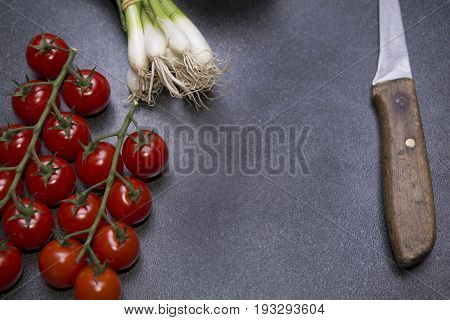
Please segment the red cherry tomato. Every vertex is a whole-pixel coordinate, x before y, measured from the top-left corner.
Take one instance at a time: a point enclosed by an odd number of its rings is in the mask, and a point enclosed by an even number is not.
[[[38,85],[30,87],[27,89],[16,88],[15,95],[12,96],[12,106],[15,113],[26,125],[35,125],[39,120],[46,106],[52,92],[52,84],[46,84],[44,85]],[[59,110],[60,104],[59,96],[56,96],[55,104]],[[42,81],[36,80],[32,80],[27,83],[36,83]],[[25,82],[22,87],[28,85]]]
[[[0,137],[0,165],[5,166],[17,166],[23,159],[29,144],[32,138],[33,134],[32,130],[24,130],[19,132],[11,133],[11,139],[8,139],[8,135],[10,135],[10,130],[16,129],[24,127],[20,125],[14,124],[1,128]],[[41,148],[41,144],[39,140],[37,140],[35,146],[36,153],[40,155]],[[8,141],[1,141],[2,138]]]
[[[0,201],[6,196],[13,181],[15,177],[15,172],[13,171],[0,171]],[[23,185],[21,181],[20,180],[16,188],[16,195],[19,197],[23,196]],[[0,211],[0,216],[5,211],[7,207],[13,203],[12,200],[9,200]]]
[[[62,96],[68,107],[75,110],[79,114],[86,116],[91,116],[104,110],[107,106],[109,102],[111,93],[110,86],[107,79],[100,73],[94,70],[80,70],[77,74],[73,74],[67,77],[62,87]]]
[[[23,261],[21,252],[16,248],[9,242],[0,239],[0,292],[6,290],[10,288],[17,282],[21,275],[23,270]]]
[[[75,182],[76,178],[75,173],[69,163],[62,158],[49,156],[40,156],[39,158],[45,168],[39,168],[35,161],[31,161],[27,167],[25,175],[25,181],[28,191],[36,198],[51,206],[57,205],[60,201],[65,199],[71,195],[75,188]]]
[[[119,179],[114,182],[111,188],[110,194],[107,201],[107,210],[116,220],[125,222],[130,225],[133,225],[139,223],[148,217],[150,214],[152,206],[152,196],[150,190],[145,183],[138,179],[133,177],[127,177],[126,179],[130,182],[134,189],[133,191],[128,190],[125,184]]]
[[[30,41],[26,50],[26,59],[29,66],[36,74],[43,78],[55,79],[58,76],[67,60],[69,55],[69,47],[63,39],[55,35],[48,33],[35,35]]]
[[[15,172],[13,171],[0,171],[0,201],[4,198],[8,191],[15,177]],[[16,188],[16,193],[19,197],[23,195],[23,185],[21,181],[20,180]]]
[[[89,154],[84,159],[84,152],[78,153],[75,164],[75,168],[78,176],[82,182],[88,186],[92,186],[99,183],[107,178],[110,171],[115,150],[115,147],[111,144],[107,142],[99,142],[93,152]],[[120,154],[116,168],[119,173],[123,173],[123,160]],[[100,187],[104,189],[104,186]]]
[[[93,270],[91,266],[86,266],[78,275],[75,282],[75,295],[77,300],[120,300],[122,291],[120,280],[116,272],[109,268],[98,274]]]
[[[39,263],[39,269],[44,279],[53,287],[62,289],[72,287],[79,272],[86,266],[86,253],[77,264],[76,260],[82,248],[81,243],[73,239],[68,239],[61,244],[58,240],[54,240],[48,243],[42,250],[39,256],[38,265]]]
[[[140,242],[138,237],[133,228],[123,223],[119,222],[116,229],[110,225],[103,225],[97,232],[93,244],[93,250],[102,263],[106,261],[109,267],[117,271],[123,270],[129,268],[135,263],[139,256],[140,250]]]
[[[168,159],[168,149],[166,144],[162,138],[157,133],[146,130],[141,130],[142,134],[140,139],[138,132],[134,132],[131,136],[126,139],[122,150],[123,158],[126,168],[136,176],[145,179],[154,177],[160,174],[165,169]],[[141,141],[140,147],[136,141]]]
[[[86,146],[89,142],[90,134],[90,129],[86,121],[80,116],[66,112],[61,113],[65,121],[59,121],[53,114],[48,117],[44,125],[43,132],[43,139],[49,151],[69,161],[75,159],[77,153],[83,151],[82,144]]]
[[[18,248],[22,250],[34,250],[43,246],[53,235],[54,224],[53,215],[47,206],[38,200],[35,200],[31,208],[31,200],[25,197],[22,201],[23,205],[27,208],[27,212],[20,212],[17,208],[15,204],[8,207],[2,218],[3,230],[13,244]],[[23,216],[29,216],[28,220]]]
[[[71,196],[59,206],[57,213],[57,220],[60,227],[64,232],[66,234],[70,234],[79,231],[85,230],[91,227],[95,220],[101,204],[101,199],[93,193],[89,193],[84,201],[75,194]],[[76,239],[82,241],[87,238],[87,234],[81,234],[73,237]],[[103,225],[103,218],[99,224]]]

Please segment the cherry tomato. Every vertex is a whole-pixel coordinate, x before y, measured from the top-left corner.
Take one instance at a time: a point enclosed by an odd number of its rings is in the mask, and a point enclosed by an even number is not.
[[[133,265],[139,257],[140,247],[140,242],[138,237],[133,228],[119,221],[116,228],[110,225],[103,225],[97,232],[93,242],[93,250],[102,263],[106,262],[109,267],[117,271],[126,269]]]
[[[9,242],[0,239],[0,292],[6,290],[10,288],[17,282],[21,275],[23,270],[23,261],[21,252]]]
[[[154,177],[160,174],[165,169],[168,159],[168,149],[166,144],[162,138],[157,133],[146,130],[141,130],[141,134],[134,132],[131,136],[126,139],[122,150],[123,158],[126,168],[136,176],[145,179]]]
[[[45,167],[39,168],[35,161],[30,162],[26,170],[25,177],[25,181],[28,191],[36,198],[51,206],[57,205],[60,201],[65,199],[71,195],[75,188],[75,183],[76,177],[74,171],[68,162],[63,159],[56,156],[40,156],[39,159]]]
[[[130,191],[122,181],[118,178],[113,184],[107,202],[107,210],[115,219],[131,225],[137,224],[147,218],[150,214],[152,206],[152,196],[150,190],[145,183],[138,179],[133,177],[127,177],[126,180],[130,182],[134,189]]]
[[[16,247],[22,250],[34,250],[43,246],[53,235],[54,224],[53,215],[47,206],[38,200],[34,200],[31,207],[31,199],[25,198],[21,200],[26,209],[27,210],[20,212],[15,204],[8,207],[4,214],[2,219],[3,229],[5,233]]]
[[[121,282],[116,272],[110,268],[97,272],[90,266],[86,266],[78,275],[75,281],[75,295],[77,300],[119,300],[121,297]]]
[[[55,79],[60,73],[69,56],[69,47],[63,39],[55,35],[48,33],[42,33],[34,36],[30,41],[26,50],[26,59],[29,66],[36,74],[43,78]]]
[[[20,125],[14,124],[1,128],[0,137],[0,165],[5,166],[17,166],[22,160],[24,156],[32,138],[33,134],[32,130],[25,130],[17,132],[12,133],[10,130],[18,129],[24,127]],[[37,140],[35,146],[35,150],[37,154],[40,154],[41,148],[41,144],[39,140]],[[7,141],[3,141],[4,138]]]
[[[86,253],[77,264],[76,260],[82,248],[81,243],[73,239],[69,239],[61,243],[56,240],[49,242],[42,250],[39,256],[38,265],[39,263],[39,269],[44,279],[53,287],[62,289],[64,288],[68,288],[74,285],[76,277],[86,264]]]
[[[60,205],[57,212],[57,220],[60,227],[64,232],[66,234],[70,234],[79,231],[85,230],[92,226],[97,215],[101,204],[101,199],[93,193],[89,193],[85,199],[82,199],[75,194],[71,196]],[[87,238],[87,234],[81,234],[73,237],[76,239],[82,241]],[[103,225],[103,218],[99,224]]]
[[[15,172],[13,171],[0,171],[0,201],[6,196],[13,181],[15,177]],[[21,181],[20,180],[16,188],[16,195],[19,197],[23,196],[23,185]],[[9,200],[0,211],[0,215],[2,215],[3,211],[13,203],[12,200]]]
[[[0,171],[0,201],[4,198],[8,191],[15,177],[15,171]],[[16,193],[19,197],[23,195],[23,185],[21,181],[20,180],[16,188]]]
[[[110,86],[107,79],[100,73],[94,70],[79,70],[78,72],[67,77],[62,87],[62,96],[68,107],[75,110],[79,114],[86,116],[91,116],[104,110],[107,106],[109,102],[111,93]]]
[[[25,88],[26,84],[42,82],[38,80],[32,80],[23,84],[17,89],[12,97],[12,106],[15,113],[26,125],[35,125],[39,120],[46,106],[52,92],[52,84],[38,85]],[[59,96],[56,96],[55,104],[59,110],[60,104]]]
[[[110,171],[115,150],[115,147],[111,144],[107,142],[99,142],[94,151],[90,153],[85,157],[85,153],[83,152],[78,153],[75,164],[75,168],[78,176],[82,182],[88,186],[92,186],[99,183],[107,178]],[[116,168],[119,173],[123,173],[123,161],[121,156],[120,153]],[[104,188],[103,184],[100,188]]]
[[[53,114],[48,117],[44,125],[43,132],[43,139],[49,151],[69,161],[75,159],[77,153],[83,151],[82,144],[86,146],[89,142],[90,134],[90,129],[86,121],[80,116],[63,111],[62,116],[67,121],[59,121]]]

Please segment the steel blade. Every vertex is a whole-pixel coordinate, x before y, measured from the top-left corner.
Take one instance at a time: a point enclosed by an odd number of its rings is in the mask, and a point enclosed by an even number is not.
[[[379,21],[380,43],[380,48],[377,72],[373,81],[374,85],[381,82],[402,78],[412,78],[412,76],[407,47],[399,2],[398,0],[379,0]]]

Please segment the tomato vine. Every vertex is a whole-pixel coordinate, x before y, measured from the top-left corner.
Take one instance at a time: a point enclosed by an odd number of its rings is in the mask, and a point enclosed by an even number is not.
[[[26,108],[31,108],[34,117],[28,126],[9,125],[0,131],[0,146],[7,150],[15,136],[22,135],[24,142],[11,163],[0,160],[0,171],[4,180],[0,205],[3,226],[12,243],[22,250],[42,248],[39,259],[39,268],[44,279],[53,287],[66,288],[74,285],[76,298],[120,298],[121,292],[120,280],[115,271],[123,270],[133,265],[139,255],[139,238],[131,226],[144,220],[150,214],[152,203],[151,192],[144,182],[135,177],[125,177],[122,173],[124,165],[121,152],[137,154],[143,147],[153,160],[160,160],[150,168],[145,168],[145,162],[127,155],[127,167],[132,172],[146,172],[147,176],[155,176],[164,170],[168,157],[168,149],[161,137],[152,131],[141,130],[134,116],[139,106],[137,100],[133,100],[119,130],[91,139],[89,125],[80,115],[91,115],[104,109],[109,100],[110,88],[105,78],[95,70],[72,71],[72,66],[77,50],[70,47],[67,51],[67,59],[53,81],[28,80],[23,84],[16,83],[17,87],[12,100],[24,102],[36,86],[45,86],[47,102],[42,110],[42,100],[38,109],[32,103],[14,110],[23,121],[27,122],[24,116]],[[91,172],[85,175],[79,171],[87,158],[95,155],[101,145],[108,157],[100,176],[98,169],[94,168],[96,177],[92,180]],[[63,40],[54,35],[42,34],[41,39],[54,39],[39,45],[34,43],[38,37],[34,37],[29,46],[38,51],[39,59],[44,59],[47,51],[63,50],[54,43]],[[46,205],[54,206],[59,205],[57,215],[61,230],[67,233],[48,243],[53,234],[54,222],[51,212]],[[105,89],[102,101],[90,100],[82,105],[83,99],[92,92]],[[75,185],[75,173],[68,162],[75,159],[75,172],[87,188],[73,192]],[[60,112],[58,93],[62,87],[64,101],[72,111]],[[40,135],[53,156],[40,155]],[[27,232],[37,239],[23,242],[13,236],[19,230],[24,239]],[[70,103],[64,93],[64,85],[71,90],[71,99],[75,97],[79,102]],[[25,184],[32,195],[29,199],[23,196],[22,176],[25,176]],[[64,190],[54,185],[50,186],[49,181],[59,178]],[[41,232],[32,229],[31,222],[36,223],[41,220]],[[126,203],[110,199],[119,196],[121,192],[125,195]],[[80,211],[90,216],[78,219],[72,217]],[[108,206],[108,201],[113,201],[115,210],[120,207],[114,215]],[[31,55],[26,55],[29,65],[36,73],[35,64],[30,64]],[[99,283],[109,284],[110,288],[97,289]],[[116,138],[114,146],[102,140]],[[125,149],[126,140],[130,144],[134,143],[132,150]],[[127,134],[131,123],[137,131]],[[101,88],[93,83],[99,79],[103,81]],[[6,248],[0,247],[0,253],[6,254]],[[59,175],[65,172],[66,182]],[[101,190],[102,199],[95,194]],[[17,278],[5,283],[14,284]],[[161,160],[157,155],[163,150]],[[49,86],[52,90],[48,96]],[[87,260],[90,265],[85,267]]]

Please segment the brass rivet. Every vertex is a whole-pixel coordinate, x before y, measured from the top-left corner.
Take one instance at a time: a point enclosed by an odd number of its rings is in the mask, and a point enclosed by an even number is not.
[[[410,138],[411,139],[407,139],[405,142],[406,146],[410,148],[414,148],[416,144],[415,140]]]

